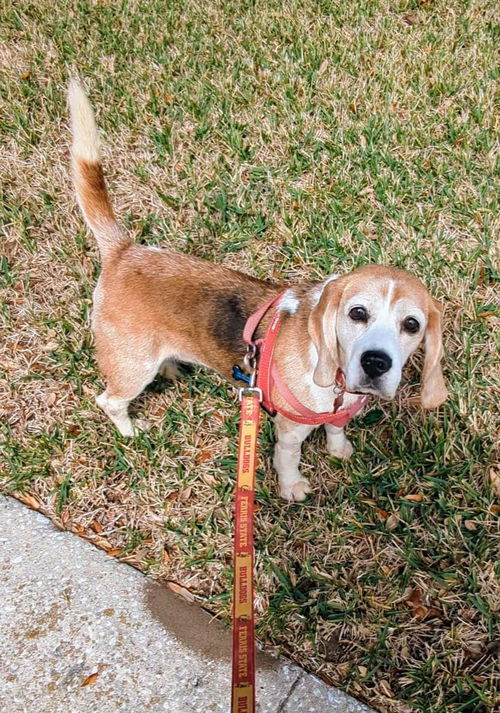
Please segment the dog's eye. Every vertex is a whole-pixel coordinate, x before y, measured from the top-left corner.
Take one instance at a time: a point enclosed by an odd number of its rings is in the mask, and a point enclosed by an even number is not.
[[[354,321],[368,322],[368,313],[365,307],[357,306],[352,308],[349,312],[349,317]]]
[[[415,318],[411,317],[407,317],[403,322],[403,328],[406,332],[414,334],[418,332],[420,328],[420,323]]]

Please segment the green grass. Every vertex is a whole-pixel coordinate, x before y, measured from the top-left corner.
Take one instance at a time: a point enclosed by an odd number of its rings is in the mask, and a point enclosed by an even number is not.
[[[279,500],[269,459],[272,447],[271,423],[262,424],[256,520],[258,630],[260,639],[384,712],[483,713],[498,705],[498,511],[500,472],[494,464],[497,433],[494,331],[498,328],[498,114],[495,110],[498,32],[494,2],[381,0],[276,2],[54,2],[6,2],[2,6],[1,82],[2,186],[0,214],[4,230],[0,271],[2,465],[4,491],[29,493],[59,524],[120,551],[122,558],[160,579],[173,579],[189,587],[226,621],[230,608],[232,504],[238,411],[232,391],[218,378],[195,369],[177,384],[155,382],[133,407],[153,428],[133,441],[123,441],[93,403],[101,387],[88,328],[91,294],[98,270],[97,252],[76,208],[69,177],[65,88],[70,73],[84,78],[103,130],[110,190],[123,223],[140,242],[162,244],[261,276],[300,281],[372,262],[391,263],[416,273],[445,304],[446,374],[452,398],[439,412],[422,414],[404,405],[418,380],[419,357],[408,366],[400,403],[376,404],[348,429],[356,451],[348,465],[328,460],[320,432],[305,444],[303,463],[316,491],[306,505],[287,505]],[[412,597],[421,597],[423,610],[413,608]]]

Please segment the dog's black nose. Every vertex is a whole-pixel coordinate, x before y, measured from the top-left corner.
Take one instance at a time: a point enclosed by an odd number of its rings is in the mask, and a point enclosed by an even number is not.
[[[374,378],[380,376],[389,370],[392,365],[392,361],[391,357],[382,351],[373,350],[364,352],[361,357],[361,365],[364,371],[370,378]]]

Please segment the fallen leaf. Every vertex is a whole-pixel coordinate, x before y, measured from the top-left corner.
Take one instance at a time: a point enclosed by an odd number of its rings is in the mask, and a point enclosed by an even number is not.
[[[394,697],[394,693],[393,693],[387,680],[384,679],[380,681],[379,686],[383,694],[388,697]]]
[[[424,603],[423,598],[424,593],[420,589],[416,588],[409,591],[406,601],[413,611],[413,615],[417,618],[422,620],[430,616],[433,617],[438,617],[441,613],[440,609]]]
[[[464,520],[464,524],[465,528],[469,531],[473,531],[477,530],[477,527],[473,520]]]
[[[500,468],[494,467],[489,468],[489,476],[491,484],[493,490],[496,495],[500,496]]]
[[[98,537],[92,537],[91,541],[98,547],[106,551],[107,552],[112,549],[113,549],[111,544],[106,540],[104,538]]]
[[[35,510],[39,510],[41,505],[39,501],[34,497],[28,494],[20,493],[14,493],[14,496],[19,500],[29,507]]]
[[[403,496],[403,499],[413,502],[421,502],[424,500],[424,496],[421,494],[409,494]]]
[[[191,495],[192,491],[192,488],[193,487],[189,486],[182,490],[179,495],[179,499],[183,502],[187,502],[189,499]]]
[[[168,551],[166,550],[164,550],[163,555],[163,559],[164,563],[166,563],[170,562],[171,558],[171,557]]]
[[[498,504],[493,504],[491,507],[492,512],[496,514],[500,514],[500,505]]]
[[[420,605],[422,601],[423,595],[423,591],[418,588],[414,588],[409,590],[407,595],[405,599],[411,606]]]
[[[491,318],[496,316],[494,311],[489,310],[485,310],[477,314],[477,317],[485,319]]]
[[[182,597],[187,601],[191,603],[195,601],[195,596],[191,591],[184,587],[174,582],[169,581],[167,584],[168,588],[177,595]]]
[[[469,657],[476,659],[481,658],[482,654],[483,654],[484,650],[483,644],[479,641],[468,641],[466,645],[464,645],[464,649]]]
[[[97,533],[101,533],[103,529],[101,524],[96,520],[94,520],[91,524],[91,528]]]
[[[385,522],[386,527],[391,531],[395,530],[398,525],[399,521],[399,517],[395,514],[391,514],[387,519]]]
[[[82,683],[81,686],[87,686],[93,684],[96,680],[98,678],[99,674],[100,673],[96,672],[87,677]]]
[[[195,459],[196,464],[197,463],[202,463],[212,458],[216,450],[212,449],[205,449],[198,453]]]
[[[419,19],[417,15],[414,13],[409,13],[405,14],[403,18],[406,24],[411,25],[409,26],[415,25],[419,23]]]
[[[351,665],[349,662],[345,662],[340,664],[336,667],[338,674],[342,677],[344,677],[348,675],[351,669]],[[354,684],[356,682],[353,682],[353,686]]]
[[[328,66],[328,60],[326,57],[322,62],[318,70],[318,75],[322,75],[326,70]]]
[[[203,473],[202,478],[205,483],[210,486],[213,486],[217,484],[217,480],[213,475],[209,474],[204,474]]]
[[[120,548],[114,548],[116,549],[111,549],[106,551],[106,553],[107,555],[115,557],[119,555],[122,551],[122,549]]]
[[[412,610],[414,616],[419,619],[424,619],[428,615],[429,611],[423,602],[423,594],[422,590],[416,588],[410,590],[408,595],[405,600]]]

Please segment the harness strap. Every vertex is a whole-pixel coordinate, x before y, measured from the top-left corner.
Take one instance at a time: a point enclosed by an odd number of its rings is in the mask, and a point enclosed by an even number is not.
[[[269,309],[279,302],[284,294],[283,291],[264,304],[249,317],[244,327],[243,334],[243,339],[246,345],[251,345],[255,343],[253,339],[256,330],[265,314],[267,313]],[[262,340],[257,340],[258,342],[262,342]]]
[[[368,399],[367,395],[361,396],[347,408],[340,409],[345,391],[345,379],[342,370],[337,370],[336,379],[338,393],[334,401],[332,411],[326,412],[317,412],[313,411],[300,402],[283,379],[277,367],[273,362],[274,350],[282,316],[279,310],[276,311],[269,325],[264,338],[254,339],[254,335],[257,328],[267,311],[278,304],[284,293],[281,293],[263,305],[248,319],[243,332],[243,339],[247,345],[256,347],[259,353],[259,362],[257,376],[257,386],[262,390],[263,398],[263,407],[272,415],[278,413],[290,420],[298,423],[315,426],[328,424],[343,428],[364,405]],[[294,411],[275,405],[272,399],[272,388],[276,388],[282,398]]]
[[[280,394],[295,411],[295,414],[281,407],[280,406],[279,413],[289,419],[296,422],[308,425],[320,425],[329,424],[339,427],[343,427],[352,419],[355,414],[364,404],[367,397],[360,398],[350,407],[340,410],[336,410],[334,405],[334,412],[316,412],[309,409],[299,402],[288,386],[283,380],[278,370],[273,366],[271,370],[271,376]]]

